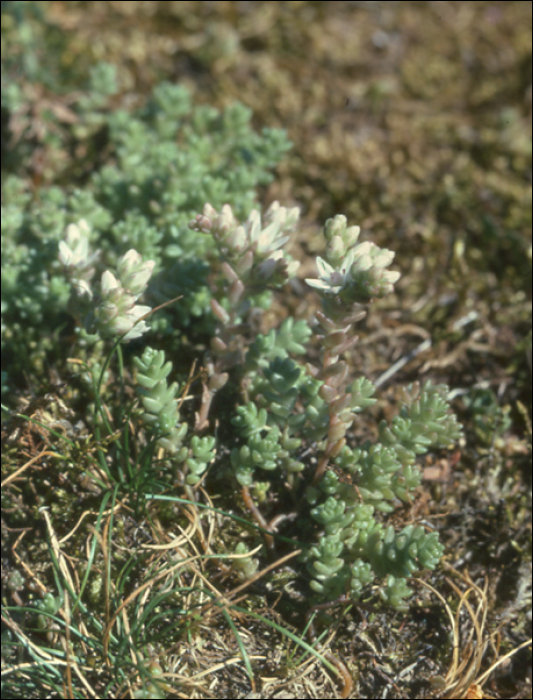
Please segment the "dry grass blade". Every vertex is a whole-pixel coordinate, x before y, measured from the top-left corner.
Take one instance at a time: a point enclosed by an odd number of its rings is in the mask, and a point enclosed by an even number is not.
[[[488,669],[480,673],[482,662],[487,650],[491,645],[496,654],[499,653],[494,639],[498,634],[498,629],[490,633],[487,627],[487,616],[489,607],[487,598],[488,580],[486,581],[483,589],[473,582],[468,574],[463,574],[449,566],[446,566],[468,586],[464,591],[449,578],[445,579],[458,596],[459,602],[455,614],[441,593],[423,580],[418,581],[437,596],[443,604],[450,621],[453,638],[453,658],[438,696],[449,700],[456,699],[492,698],[493,696],[484,694],[483,687],[493,671],[506,660],[523,648],[531,645],[532,639],[527,640],[492,663]],[[466,631],[466,639],[462,640],[461,627],[461,613],[464,608],[467,612],[469,627]],[[472,593],[477,599],[477,606],[472,606],[468,599]]]

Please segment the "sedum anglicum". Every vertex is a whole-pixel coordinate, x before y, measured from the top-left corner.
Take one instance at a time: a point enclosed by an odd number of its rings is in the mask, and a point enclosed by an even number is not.
[[[224,205],[219,214],[210,204],[206,204],[202,214],[197,216],[189,225],[193,230],[212,235],[219,251],[226,261],[226,274],[229,280],[262,284],[268,283],[278,285],[294,275],[299,266],[298,262],[293,260],[281,249],[289,239],[288,233],[297,225],[300,211],[296,208],[289,209],[280,206],[278,202],[274,202],[266,211],[262,220],[259,211],[254,208],[243,225],[238,223],[229,205]]]
[[[461,436],[460,426],[449,409],[446,386],[416,383],[406,388],[403,405],[392,421],[379,423],[376,440],[356,441],[353,430],[362,414],[376,402],[376,388],[367,377],[352,377],[343,356],[357,342],[353,326],[364,317],[371,302],[392,292],[400,273],[389,269],[395,254],[368,241],[359,242],[360,229],[339,215],[325,222],[326,252],[317,259],[318,277],[305,280],[322,299],[322,308],[312,320],[287,318],[266,333],[254,331],[268,295],[294,278],[298,265],[284,249],[299,219],[298,209],[282,207],[276,202],[262,215],[254,209],[242,224],[227,204],[218,211],[208,203],[189,223],[190,230],[211,240],[206,258],[209,302],[215,329],[204,355],[194,412],[186,421],[180,412],[187,386],[167,382],[174,365],[163,349],[148,347],[134,360],[141,421],[145,430],[166,459],[189,498],[195,499],[195,488],[239,488],[243,504],[260,527],[270,558],[291,541],[301,550],[300,563],[317,600],[357,599],[370,584],[375,584],[381,597],[397,608],[405,608],[405,600],[411,593],[407,581],[419,571],[435,568],[444,550],[436,534],[415,523],[398,530],[386,520],[399,504],[411,502],[422,480],[417,460],[430,450],[447,448]],[[58,252],[79,307],[86,312],[86,325],[103,338],[137,339],[149,329],[143,318],[151,308],[137,303],[145,291],[155,264],[132,249],[118,259],[115,271],[105,270],[96,292],[92,287],[93,259],[88,250],[89,225],[82,221],[68,229]],[[253,576],[259,562],[245,558],[234,566],[241,576]],[[303,361],[316,341],[320,347],[319,360],[313,363]],[[241,543],[235,552],[242,555],[249,550]],[[277,544],[276,535],[283,535],[283,544]]]
[[[376,402],[374,385],[364,376],[348,381],[349,368],[342,357],[355,343],[354,324],[364,316],[371,301],[391,293],[401,273],[389,269],[395,254],[370,242],[358,242],[360,230],[340,215],[327,221],[324,230],[326,253],[317,259],[318,278],[305,280],[322,297],[322,307],[313,323],[289,318],[265,335],[246,336],[247,320],[253,308],[249,300],[262,284],[280,287],[294,275],[298,266],[283,251],[289,232],[298,222],[298,211],[273,204],[262,217],[254,210],[241,225],[228,205],[218,212],[209,205],[189,224],[192,229],[213,237],[219,257],[212,260],[211,306],[219,324],[205,361],[211,381],[223,377],[222,387],[230,377],[239,384],[242,398],[231,421],[239,440],[230,447],[230,464],[245,504],[263,529],[276,533],[270,522],[298,520],[297,539],[304,544],[301,558],[310,578],[310,586],[320,598],[332,600],[344,595],[358,598],[366,585],[376,580],[381,597],[400,609],[411,592],[406,581],[417,571],[434,568],[444,552],[436,533],[426,532],[422,526],[409,525],[398,532],[385,519],[399,503],[411,501],[421,480],[417,459],[429,450],[446,448],[460,437],[460,426],[449,410],[446,386],[416,385],[406,388],[404,405],[391,423],[381,422],[377,442],[355,443],[350,434],[359,414]],[[322,348],[320,365],[305,364],[295,358],[306,354],[313,328]],[[211,409],[214,392],[204,391],[203,427]],[[267,504],[286,503],[286,514]],[[275,546],[273,538],[265,538],[272,552]]]

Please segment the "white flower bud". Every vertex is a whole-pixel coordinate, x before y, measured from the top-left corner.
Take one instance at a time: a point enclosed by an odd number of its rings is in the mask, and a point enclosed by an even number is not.
[[[359,226],[352,226],[348,227],[342,235],[342,239],[346,247],[346,248],[350,248],[355,245],[359,237],[361,230]]]
[[[341,236],[336,235],[332,237],[328,244],[326,254],[328,259],[332,265],[338,265],[342,260],[346,253],[347,248]]]
[[[101,282],[101,289],[102,295],[107,295],[111,290],[119,288],[119,283],[116,277],[107,269],[102,275]]]
[[[335,217],[327,220],[324,229],[324,233],[325,237],[329,240],[335,236],[342,236],[346,228],[347,220],[344,215],[336,215]]]

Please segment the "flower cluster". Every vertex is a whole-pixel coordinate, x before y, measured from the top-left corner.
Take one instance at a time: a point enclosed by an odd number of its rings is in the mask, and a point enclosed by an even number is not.
[[[335,297],[345,310],[355,303],[367,303],[376,298],[380,298],[392,292],[394,283],[399,279],[401,273],[384,269],[393,261],[394,252],[386,249],[381,249],[373,243],[368,241],[356,244],[361,230],[358,226],[347,227],[347,219],[342,215],[338,215],[326,223],[324,233],[328,241],[326,252],[326,260],[320,257],[316,258],[320,279],[306,279],[307,284],[315,288],[326,297]]]
[[[99,295],[96,299],[90,284],[94,271],[93,262],[97,256],[89,254],[89,226],[85,220],[81,220],[76,224],[72,224],[67,227],[64,241],[60,241],[58,257],[71,281],[72,286],[71,305],[77,316],[84,314],[86,318],[86,326],[91,327],[103,337],[115,337],[123,334],[122,341],[127,341],[140,337],[149,328],[143,319],[151,310],[149,306],[138,305],[137,300],[145,291],[155,265],[154,261],[143,261],[138,252],[132,249],[119,259],[117,265],[116,276],[109,270],[103,271]]]
[[[286,233],[294,228],[299,218],[299,209],[281,207],[278,202],[274,202],[265,213],[262,222],[260,213],[254,208],[243,225],[239,224],[228,204],[224,205],[219,213],[209,204],[205,204],[203,212],[190,222],[189,227],[196,231],[212,234],[221,254],[226,260],[226,272],[228,280],[232,282],[239,280],[243,283],[249,281],[260,284],[280,285],[295,273],[299,265],[298,261],[293,261],[281,248],[289,239]]]
[[[137,300],[144,293],[156,262],[152,261],[143,262],[141,257],[136,250],[132,249],[119,259],[117,266],[117,277],[107,269],[102,276],[100,294],[100,302],[94,311],[95,325],[103,337],[123,335],[122,341],[132,340],[144,334],[149,328],[143,318],[151,311],[151,307],[137,304]]]

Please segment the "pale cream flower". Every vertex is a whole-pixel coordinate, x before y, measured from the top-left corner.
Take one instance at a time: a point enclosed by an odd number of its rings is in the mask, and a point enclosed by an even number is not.
[[[84,219],[80,219],[77,224],[71,224],[67,226],[65,233],[65,240],[59,242],[58,246],[59,250],[58,258],[65,267],[72,268],[79,268],[83,269],[89,266],[93,262],[95,255],[89,256],[89,225]]]

